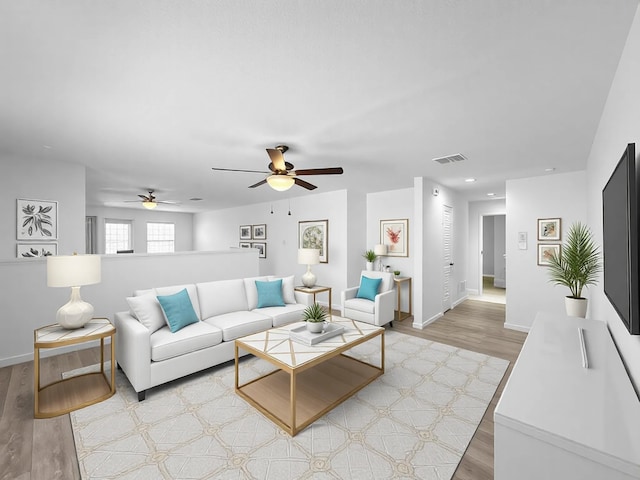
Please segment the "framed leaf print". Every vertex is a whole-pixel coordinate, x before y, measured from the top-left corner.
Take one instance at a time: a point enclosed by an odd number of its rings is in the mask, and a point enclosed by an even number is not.
[[[314,221],[299,221],[299,237],[298,248],[311,248],[320,250],[320,263],[328,263],[328,220],[318,220]]]
[[[408,240],[408,219],[398,219],[394,220],[380,220],[380,243],[387,246],[387,256],[394,257],[408,257],[409,253],[408,249],[409,245]]]
[[[57,225],[58,214],[57,209],[58,203],[53,201],[22,199],[17,199],[17,240],[54,240],[58,238]]]
[[[17,245],[17,258],[31,258],[44,257],[48,256],[57,255],[57,243],[53,242],[54,243],[27,243],[29,244],[19,243]]]

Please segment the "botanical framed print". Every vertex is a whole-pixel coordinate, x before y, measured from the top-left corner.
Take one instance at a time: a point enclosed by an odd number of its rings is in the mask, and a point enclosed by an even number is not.
[[[396,219],[394,220],[380,220],[380,243],[387,246],[387,256],[394,257],[409,257],[408,228],[408,219]]]
[[[53,201],[22,199],[17,199],[17,240],[53,240],[57,239],[57,226],[58,214],[57,212],[58,202]]]
[[[560,255],[561,249],[561,244],[538,244],[537,264],[541,266],[547,266],[550,264],[550,260],[553,255]]]
[[[242,248],[247,249],[251,248],[251,243],[249,242],[239,242],[239,248]]]
[[[266,243],[262,242],[253,242],[251,245],[252,248],[254,248],[258,249],[259,253],[258,257],[261,258],[266,258],[266,247],[267,247]]]
[[[266,224],[260,224],[258,225],[253,225],[252,228],[252,238],[255,240],[266,240],[267,237],[266,232]]]
[[[538,219],[538,240],[543,241],[559,241],[561,238],[561,218],[548,218],[546,219]]]
[[[43,257],[57,255],[57,243],[41,243],[17,244],[17,258],[30,258]]]
[[[252,239],[252,226],[250,225],[241,225],[240,228],[240,240],[248,240]]]
[[[316,220],[312,221],[299,221],[299,237],[298,248],[311,248],[320,250],[320,263],[328,263],[328,220]]]

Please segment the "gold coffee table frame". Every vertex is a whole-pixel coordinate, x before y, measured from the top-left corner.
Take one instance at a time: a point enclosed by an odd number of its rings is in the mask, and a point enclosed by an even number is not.
[[[289,340],[289,330],[301,325],[296,323],[245,337],[235,340],[235,392],[290,435],[294,436],[300,431],[349,398],[384,373],[384,328],[334,316],[332,322],[346,326],[344,333],[313,346],[309,346]],[[246,351],[270,363],[278,369],[240,385],[239,370],[239,350]],[[372,340],[380,337],[380,367],[344,354],[358,345]]]
[[[34,418],[49,418],[61,415],[102,401],[114,395],[115,391],[115,337],[116,329],[107,318],[93,318],[82,328],[74,330],[67,330],[57,324],[45,326],[34,331]],[[100,339],[100,371],[78,375],[57,381],[41,387],[40,370],[40,349],[56,348],[88,342]],[[105,340],[109,336],[111,340],[111,360],[110,383],[105,372]]]

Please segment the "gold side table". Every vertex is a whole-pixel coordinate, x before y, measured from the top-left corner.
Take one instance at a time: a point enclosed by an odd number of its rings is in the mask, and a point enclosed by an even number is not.
[[[397,292],[397,310],[395,310],[395,320],[400,321],[412,316],[412,277],[400,277],[394,276],[394,281],[396,286]],[[402,285],[407,282],[408,288],[409,299],[408,306],[408,312],[402,312],[401,309],[402,305],[401,300]]]
[[[82,328],[71,330],[65,329],[58,324],[50,325],[34,330],[34,418],[49,418],[61,415],[102,401],[114,395],[115,391],[115,328],[107,318],[93,318]],[[40,379],[40,349],[56,348],[88,342],[100,339],[100,371],[83,374],[64,379],[42,386]],[[106,337],[111,339],[111,362],[110,383],[105,372],[105,358],[104,351]]]
[[[313,302],[316,303],[316,295],[320,293],[328,292],[329,315],[331,316],[332,304],[332,288],[325,286],[316,285],[312,287],[301,286],[297,286],[293,289],[296,291],[313,295]]]

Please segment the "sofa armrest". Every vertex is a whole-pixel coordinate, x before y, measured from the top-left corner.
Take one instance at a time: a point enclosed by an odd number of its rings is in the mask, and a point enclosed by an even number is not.
[[[395,301],[395,290],[389,290],[375,296],[375,308],[376,324],[381,326],[394,320]]]
[[[114,314],[114,321],[116,329],[116,360],[137,392],[143,391],[150,387],[151,377],[150,373],[151,361],[151,353],[150,334],[149,330],[128,312],[119,312]]]
[[[343,317],[345,316],[344,311],[344,305],[346,300],[351,299],[356,297],[357,292],[359,288],[358,286],[354,287],[351,287],[346,289],[341,292],[341,301],[340,305],[341,311],[341,316]]]

